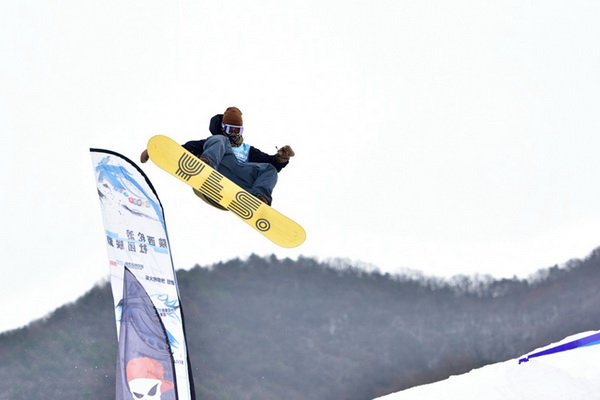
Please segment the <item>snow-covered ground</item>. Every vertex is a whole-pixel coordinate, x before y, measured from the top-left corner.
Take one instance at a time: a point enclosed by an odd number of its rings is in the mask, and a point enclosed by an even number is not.
[[[492,400],[498,399],[521,400],[557,400],[600,399],[600,345],[589,346],[534,358],[527,362],[519,364],[519,359],[531,354],[592,335],[598,332],[586,332],[566,338],[562,341],[531,352],[513,360],[486,366],[458,376],[453,376],[446,380],[413,388],[378,398],[378,400],[427,400],[431,399]]]

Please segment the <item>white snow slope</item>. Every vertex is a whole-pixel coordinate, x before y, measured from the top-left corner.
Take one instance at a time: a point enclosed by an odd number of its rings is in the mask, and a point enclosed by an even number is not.
[[[443,381],[416,387],[378,398],[378,400],[426,400],[430,399],[493,400],[499,399],[522,400],[557,400],[600,399],[600,344],[533,358],[527,362],[519,364],[519,360],[525,356],[512,360],[483,367],[458,376],[453,376]],[[586,332],[566,338],[562,341],[531,352],[530,354],[591,335],[598,332]]]

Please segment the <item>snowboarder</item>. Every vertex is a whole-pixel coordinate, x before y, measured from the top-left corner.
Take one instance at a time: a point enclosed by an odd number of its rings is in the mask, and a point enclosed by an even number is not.
[[[289,145],[279,148],[276,154],[270,155],[244,142],[242,113],[237,107],[228,107],[223,114],[218,114],[211,118],[209,128],[212,136],[206,139],[186,142],[183,147],[218,171],[235,183],[267,204],[272,205],[272,192],[277,180],[277,173],[286,166],[295,153]],[[149,158],[147,150],[143,150],[140,158],[142,163],[147,162]]]

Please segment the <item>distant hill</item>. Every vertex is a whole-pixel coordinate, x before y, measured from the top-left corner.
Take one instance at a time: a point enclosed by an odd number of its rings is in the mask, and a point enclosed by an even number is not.
[[[600,248],[587,257],[541,271],[529,280],[509,279],[495,280],[489,277],[458,277],[448,280],[412,275],[392,275],[326,264],[307,258],[297,260],[251,257],[247,261],[235,260],[205,268],[197,267],[188,271],[178,271],[190,353],[198,399],[221,400],[285,399],[290,400],[364,400],[468,371],[480,366],[510,359],[578,332],[600,329]],[[114,400],[116,336],[110,287],[104,284],[95,287],[76,302],[62,307],[47,317],[24,328],[0,335],[0,400],[29,400],[33,398],[72,400]]]

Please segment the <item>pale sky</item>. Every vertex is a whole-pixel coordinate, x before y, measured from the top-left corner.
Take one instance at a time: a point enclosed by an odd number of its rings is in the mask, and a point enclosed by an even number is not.
[[[427,275],[488,274],[498,277],[526,277],[539,269],[587,255],[600,244],[600,186],[598,182],[600,131],[600,3],[593,1],[405,1],[401,0],[209,1],[0,1],[0,130],[5,151],[0,163],[2,238],[2,292],[6,301],[0,331],[21,326],[75,299],[108,276],[108,260],[89,147],[111,149],[136,161],[151,135],[164,134],[180,142],[208,137],[208,119],[232,105],[244,111],[246,142],[273,154],[276,146],[291,145],[298,154],[281,174],[274,195],[274,207],[302,224],[309,235],[305,244],[294,250],[278,248],[231,215],[208,207],[192,194],[192,190],[151,163],[140,165],[152,181],[163,203],[176,269],[185,269],[254,254],[287,257],[348,258],[392,273],[404,269],[418,270]]]

